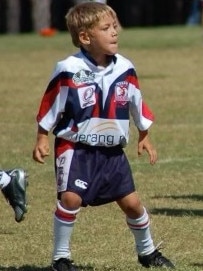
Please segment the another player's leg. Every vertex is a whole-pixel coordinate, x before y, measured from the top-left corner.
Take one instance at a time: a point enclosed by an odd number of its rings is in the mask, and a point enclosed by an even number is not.
[[[139,200],[137,193],[133,193],[118,201],[117,202],[126,215],[127,224],[129,228],[133,234],[135,239],[136,250],[138,254],[138,260],[141,265],[147,268],[152,267],[162,267],[166,268],[175,269],[174,265],[171,261],[161,254],[161,252],[155,247],[152,239],[149,225],[150,223],[148,214],[146,210],[142,205]]]
[[[8,180],[7,184],[3,186],[1,190],[6,199],[9,203],[13,209],[15,214],[15,219],[17,222],[21,222],[24,218],[24,216],[27,211],[27,207],[26,190],[28,184],[27,179],[28,175],[24,169],[18,168],[20,169],[14,169],[6,171],[1,171],[1,175],[0,177],[3,177]]]

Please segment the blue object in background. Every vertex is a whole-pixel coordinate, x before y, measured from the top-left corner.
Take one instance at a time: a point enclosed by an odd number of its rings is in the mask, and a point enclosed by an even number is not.
[[[188,24],[186,25],[195,25],[200,24],[201,20],[201,5],[200,0],[193,0],[192,2],[190,11],[189,16],[186,23]]]

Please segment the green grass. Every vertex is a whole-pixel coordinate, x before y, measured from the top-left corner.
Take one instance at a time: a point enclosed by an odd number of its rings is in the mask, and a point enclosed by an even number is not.
[[[120,53],[131,59],[136,66],[144,98],[153,110],[156,116],[156,120],[151,130],[151,137],[158,151],[159,157],[158,163],[153,167],[149,165],[147,155],[137,159],[137,134],[132,124],[130,142],[126,150],[136,181],[136,185],[144,204],[151,213],[151,225],[155,244],[163,241],[163,253],[175,262],[178,271],[203,271],[203,232],[202,228],[203,210],[203,123],[202,119],[203,83],[202,69],[203,57],[203,29],[199,27],[159,27],[157,28],[138,28],[126,29],[121,32],[120,43]],[[36,128],[35,119],[41,97],[44,91],[56,61],[62,59],[75,51],[68,33],[58,33],[55,37],[44,38],[34,34],[14,35],[0,35],[0,91],[1,139],[0,143],[1,155],[0,168],[25,167],[30,174],[28,192],[29,210],[25,220],[20,224],[14,223],[13,212],[1,196],[0,201],[0,271],[48,271],[51,259],[52,247],[52,215],[55,208],[55,184],[53,168],[53,150],[45,165],[36,164],[32,159],[32,150],[35,144]],[[134,271],[146,270],[138,265],[134,251],[134,242],[131,234],[125,224],[124,216],[115,203],[96,208],[89,207],[82,210],[78,217],[72,241],[72,252],[75,262],[86,271],[119,271],[123,270]]]

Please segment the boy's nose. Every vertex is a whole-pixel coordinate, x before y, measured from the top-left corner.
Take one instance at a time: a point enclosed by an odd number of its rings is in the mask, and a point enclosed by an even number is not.
[[[115,29],[112,33],[113,38],[115,36],[117,36],[117,31]]]

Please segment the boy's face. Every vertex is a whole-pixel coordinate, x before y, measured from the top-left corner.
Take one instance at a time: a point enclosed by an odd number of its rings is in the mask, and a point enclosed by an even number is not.
[[[117,22],[113,17],[109,15],[105,15],[105,16],[101,18],[97,25],[92,28],[92,29],[88,31],[87,36],[87,44],[89,53],[94,57],[104,56],[109,55],[113,55],[117,53],[118,47],[118,34],[117,30],[118,26],[117,27]]]

